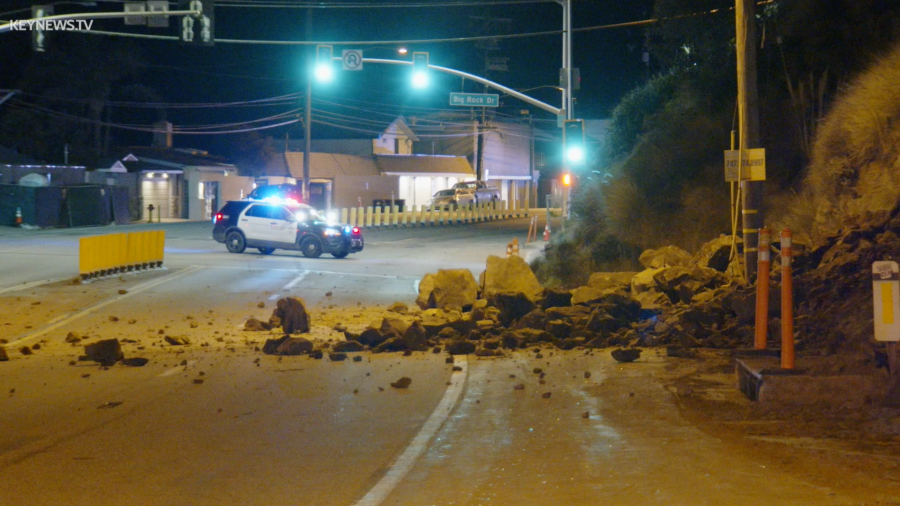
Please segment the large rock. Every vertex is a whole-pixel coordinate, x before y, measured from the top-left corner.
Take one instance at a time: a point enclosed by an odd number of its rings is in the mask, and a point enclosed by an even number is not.
[[[418,285],[419,291],[416,303],[423,310],[430,308],[431,295],[434,288],[434,280],[435,274],[429,273],[424,275]]]
[[[532,302],[537,302],[542,298],[543,290],[536,276],[524,259],[517,256],[512,256],[505,258],[492,255],[487,258],[486,269],[481,275],[480,280],[483,292],[483,297],[488,299],[493,295],[501,293],[522,293]]]
[[[557,288],[547,288],[544,293],[544,297],[541,303],[541,308],[546,309],[556,307],[566,307],[572,305],[572,293],[568,290]]]
[[[415,351],[424,351],[428,349],[427,334],[425,329],[420,322],[415,322],[407,328],[403,336],[403,342],[407,349]]]
[[[596,299],[590,302],[590,307],[603,309],[611,316],[624,322],[631,322],[639,319],[642,307],[640,302],[629,296],[616,292],[605,294],[602,298]]]
[[[523,317],[530,312],[536,307],[535,303],[525,293],[519,292],[503,292],[490,294],[489,304],[500,310],[499,320],[501,324],[507,325]]]
[[[447,347],[447,350],[450,355],[463,355],[470,354],[474,353],[476,349],[476,345],[474,342],[462,339],[452,341]]]
[[[639,261],[645,268],[652,269],[667,267],[681,266],[685,266],[690,264],[692,257],[688,252],[675,246],[665,246],[661,248],[645,250],[639,257]]]
[[[265,343],[262,350],[264,354],[290,356],[308,354],[313,351],[313,343],[303,338],[293,338],[287,335],[277,339],[268,339]]]
[[[305,338],[300,338],[286,337],[277,348],[275,354],[277,355],[292,356],[308,354],[313,351],[313,343]]]
[[[693,263],[705,267],[711,268],[723,273],[728,271],[732,244],[732,240],[731,236],[722,234],[719,238],[714,239],[702,245],[694,258]],[[736,245],[740,244],[742,239],[736,238]]]
[[[639,273],[633,272],[595,272],[590,275],[589,281],[586,286],[602,290],[610,289],[629,290],[631,285],[632,278]]]
[[[384,342],[388,338],[378,330],[380,329],[366,328],[360,335],[358,339],[359,342],[367,346],[374,348],[378,346]]]
[[[571,290],[572,296],[571,302],[573,305],[588,304],[595,300],[601,299],[610,294],[620,292],[620,290],[615,288],[597,288],[589,286],[583,286]]]
[[[409,326],[406,322],[399,318],[384,317],[380,325],[379,329],[382,335],[397,337],[401,337],[406,333]]]
[[[442,309],[455,308],[471,308],[478,296],[478,285],[472,273],[467,269],[440,269],[433,279],[434,286],[430,296],[429,306]]]
[[[354,340],[348,340],[346,341],[338,342],[332,346],[332,351],[337,353],[340,352],[342,353],[347,352],[356,352],[363,351],[366,347],[361,343]]]
[[[659,290],[655,279],[656,274],[660,272],[663,269],[647,269],[634,275],[631,282],[631,291],[633,295],[635,295],[650,291]]]
[[[272,316],[280,320],[281,326],[285,334],[306,333],[310,331],[310,318],[303,300],[295,297],[288,297],[277,300],[277,304]]]
[[[108,339],[85,345],[85,354],[88,360],[94,361],[106,366],[110,366],[123,359],[124,355],[121,349],[120,343],[118,339]]]
[[[689,303],[694,295],[703,290],[716,288],[726,283],[727,279],[722,273],[708,267],[694,266],[693,268],[683,267],[671,267],[660,270],[654,277],[659,289],[667,295],[673,303],[678,302]]]

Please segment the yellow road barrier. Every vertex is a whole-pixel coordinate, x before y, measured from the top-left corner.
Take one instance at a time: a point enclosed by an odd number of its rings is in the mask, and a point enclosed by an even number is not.
[[[84,280],[119,274],[126,272],[162,267],[164,259],[165,231],[144,231],[136,232],[84,237],[80,239],[79,256],[79,276]]]

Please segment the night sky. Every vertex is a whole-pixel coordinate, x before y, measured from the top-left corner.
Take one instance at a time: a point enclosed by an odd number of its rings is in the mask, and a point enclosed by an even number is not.
[[[521,34],[562,30],[562,7],[554,2],[446,6],[457,1],[364,2],[369,8],[344,8],[349,2],[329,1],[312,10],[313,32],[307,35],[307,9],[263,7],[278,4],[303,4],[301,0],[245,0],[242,7],[230,6],[237,0],[220,0],[215,7],[216,39],[312,40],[334,42],[336,56],[343,49],[365,49],[369,47],[340,42],[456,38],[486,35]],[[61,34],[48,41],[73,48],[88,39],[101,39],[104,47],[126,41],[138,49],[142,74],[131,81],[154,88],[166,103],[220,103],[263,99],[304,92],[304,46],[248,45],[218,43],[213,47],[188,46],[175,41],[152,41],[83,34]],[[574,1],[574,64],[581,69],[582,90],[576,94],[576,117],[591,119],[606,118],[622,96],[647,77],[642,59],[643,27],[577,32],[578,29],[650,18],[652,1],[616,2],[594,0]],[[427,92],[410,90],[407,67],[366,65],[362,72],[338,72],[335,83],[314,86],[314,111],[357,118],[345,123],[361,130],[379,130],[375,122],[387,123],[397,115],[415,116],[448,109],[448,94],[453,91],[482,92],[481,86],[468,82],[463,91],[459,77],[435,75]],[[517,90],[557,85],[562,50],[560,34],[499,39],[495,56],[508,58],[508,72],[490,71],[486,77]],[[246,121],[282,113],[303,105],[298,101],[251,108],[166,109],[165,117],[177,125],[206,125]],[[430,63],[484,76],[483,41],[403,44],[411,51],[429,51]],[[0,33],[0,88],[20,88],[24,68],[34,56],[27,32]],[[199,147],[227,153],[231,135],[176,136],[176,147]],[[175,36],[177,23],[173,18],[168,29],[127,28],[121,20],[96,21],[93,29]],[[518,116],[525,107],[552,127],[552,116],[509,97],[496,112]],[[119,10],[121,2],[98,2],[98,6],[56,5],[56,13]],[[375,137],[364,132],[315,125],[313,137]],[[547,87],[526,92],[534,97],[559,107],[560,91]],[[278,138],[303,136],[300,124],[260,132]],[[149,134],[116,131],[119,144],[149,143]],[[365,57],[403,59],[394,52],[395,44],[365,51]],[[0,13],[40,2],[6,1]],[[142,123],[130,118],[131,113],[125,107],[112,122]],[[29,17],[29,11],[2,16],[10,20]],[[405,7],[383,7],[387,3]]]

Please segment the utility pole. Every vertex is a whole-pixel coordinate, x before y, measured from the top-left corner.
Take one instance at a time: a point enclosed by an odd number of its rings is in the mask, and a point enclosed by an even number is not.
[[[736,0],[736,40],[738,99],[740,167],[739,167],[742,209],[742,219],[744,246],[744,259],[748,282],[753,282],[756,276],[757,264],[759,230],[763,224],[763,198],[764,182],[743,180],[743,162],[746,150],[759,147],[760,142],[758,108],[756,38],[755,21],[755,0]]]
[[[304,111],[304,148],[303,171],[303,178],[302,191],[304,204],[310,204],[310,168],[311,146],[311,125],[312,85],[314,69],[313,64],[315,53],[315,48],[310,44],[306,49],[306,63],[307,67],[306,78],[306,87]],[[307,9],[306,24],[306,30],[307,40],[312,41],[312,9]]]

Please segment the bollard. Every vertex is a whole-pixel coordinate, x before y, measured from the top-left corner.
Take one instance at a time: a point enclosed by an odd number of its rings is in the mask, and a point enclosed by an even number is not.
[[[770,257],[770,241],[771,233],[769,229],[764,228],[759,230],[758,249],[758,267],[756,301],[756,314],[754,348],[758,350],[766,350],[768,326],[768,320]]]
[[[152,217],[153,212],[155,208],[153,204],[150,204],[148,207],[148,212],[149,218],[148,223],[152,223],[153,222]]]
[[[382,223],[382,206],[375,206],[374,209],[374,225],[376,228],[380,228]]]
[[[348,224],[353,227],[357,227],[357,208],[350,208],[349,215],[349,222]]]
[[[793,326],[793,299],[791,266],[792,248],[792,234],[790,229],[783,229],[781,236],[782,282],[781,324],[782,328],[782,344],[781,365],[782,369],[794,369],[795,365]]]
[[[506,257],[509,258],[512,254],[512,242],[508,243],[506,250]]]
[[[349,214],[347,208],[341,208],[340,213],[340,223],[344,224],[348,222],[348,218]]]
[[[365,221],[366,225],[367,228],[371,228],[373,225],[373,218],[374,212],[373,207],[366,207],[366,217]]]
[[[429,220],[431,226],[435,226],[436,223],[435,218],[436,209],[435,206],[431,206],[430,212],[430,216]]]
[[[512,244],[512,254],[515,256],[519,256],[519,246],[518,239],[514,237]]]

